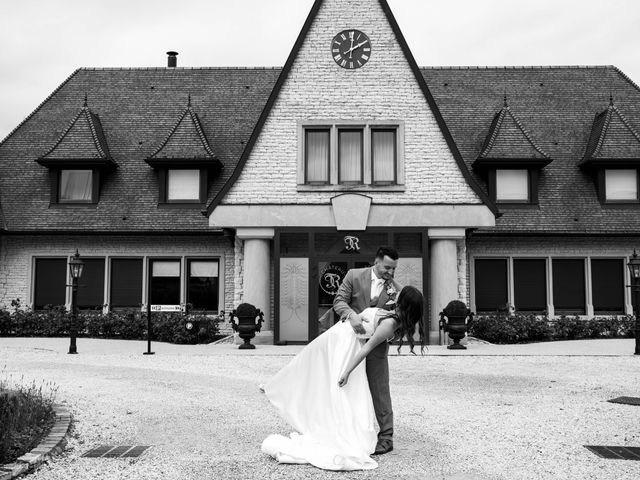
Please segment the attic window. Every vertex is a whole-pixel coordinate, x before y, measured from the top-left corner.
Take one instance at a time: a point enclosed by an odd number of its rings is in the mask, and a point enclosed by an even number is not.
[[[68,170],[64,169],[59,171],[59,180],[58,201],[61,203],[91,203],[93,199],[93,170]]]
[[[621,202],[638,201],[638,174],[636,169],[604,169],[604,184],[605,198],[607,202]]]
[[[193,201],[200,202],[201,195],[200,188],[200,178],[201,172],[197,169],[169,169],[167,173],[167,202],[178,201]]]
[[[529,171],[526,169],[497,169],[495,173],[496,177],[496,202],[528,202],[530,197],[529,192]]]

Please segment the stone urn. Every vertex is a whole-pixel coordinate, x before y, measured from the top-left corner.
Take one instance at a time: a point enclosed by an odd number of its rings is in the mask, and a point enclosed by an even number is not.
[[[453,340],[453,344],[446,347],[449,349],[467,349],[464,345],[460,344],[460,340],[464,338],[473,319],[473,314],[463,301],[456,300],[450,301],[441,313],[440,311],[440,329],[448,333],[449,337]]]
[[[239,346],[239,349],[255,349],[255,345],[251,344],[251,339],[255,337],[256,333],[261,330],[261,326],[264,320],[262,312],[254,306],[247,303],[243,303],[230,313],[230,320],[233,330],[238,333],[240,337],[244,340],[244,343]]]

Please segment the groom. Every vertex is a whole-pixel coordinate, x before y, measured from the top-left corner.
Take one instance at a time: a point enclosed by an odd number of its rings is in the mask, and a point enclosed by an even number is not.
[[[349,270],[341,284],[333,302],[333,307],[339,318],[343,321],[348,320],[356,333],[365,333],[360,314],[365,308],[374,307],[392,309],[396,294],[401,288],[393,279],[399,255],[394,248],[387,246],[380,246],[376,254],[374,266]],[[380,429],[374,454],[383,454],[393,450],[393,415],[389,383],[389,372],[387,355],[388,351],[388,342],[383,342],[366,357],[366,371],[376,416]]]

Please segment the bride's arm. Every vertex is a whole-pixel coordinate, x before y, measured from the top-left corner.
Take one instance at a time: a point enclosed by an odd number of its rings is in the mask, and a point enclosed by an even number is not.
[[[388,318],[380,322],[372,337],[367,341],[356,355],[351,359],[342,375],[341,376],[338,383],[340,387],[346,386],[350,374],[372,350],[384,341],[393,336],[397,324],[393,318]]]

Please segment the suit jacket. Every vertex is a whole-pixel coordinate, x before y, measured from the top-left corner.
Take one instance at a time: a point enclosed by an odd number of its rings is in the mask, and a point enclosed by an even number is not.
[[[354,313],[359,314],[365,309],[371,306],[371,267],[364,268],[352,269],[348,271],[339,288],[337,293],[334,298],[333,305],[334,310],[340,319],[344,318],[350,313]],[[387,292],[387,288],[383,287],[376,306],[382,308],[390,298]],[[399,294],[401,287],[395,280],[391,280],[391,284]]]

